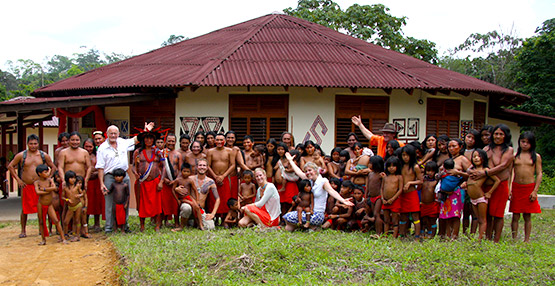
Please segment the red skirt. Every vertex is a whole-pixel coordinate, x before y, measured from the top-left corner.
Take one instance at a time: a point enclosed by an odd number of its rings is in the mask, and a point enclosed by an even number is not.
[[[381,199],[381,195],[380,195],[373,197],[369,197],[370,200],[372,204],[375,204],[378,199]]]
[[[420,209],[421,217],[437,217],[439,216],[440,208],[440,203],[435,201],[431,203],[423,203],[420,205]]]
[[[400,212],[403,213],[419,212],[420,210],[420,200],[418,194],[419,193],[415,190],[407,193],[404,192],[400,194],[401,208]]]
[[[509,211],[513,213],[541,213],[541,208],[539,204],[537,198],[535,201],[531,202],[529,198],[530,194],[534,191],[535,183],[522,185],[514,182],[512,184],[512,195],[510,204]]]
[[[500,183],[498,187],[494,190],[488,203],[488,212],[490,216],[497,217],[503,217],[505,212],[506,204],[508,200],[509,195],[508,180],[505,180]],[[484,189],[484,193],[490,190],[492,186],[486,186]]]
[[[260,208],[257,207],[253,204],[249,204],[246,208],[251,212],[259,217],[262,223],[266,226],[270,227],[279,225],[279,217],[273,220],[271,220],[271,218],[268,212],[265,207],[265,205]]]
[[[116,219],[116,224],[119,225],[124,225],[126,221],[126,217],[125,206],[124,204],[116,204],[116,211],[115,215]]]
[[[87,214],[90,215],[104,215],[105,211],[104,212],[105,206],[105,201],[104,196],[100,188],[100,182],[98,178],[97,179],[89,180],[87,187],[87,197],[88,201]]]
[[[224,178],[222,185],[217,185],[217,188],[218,194],[220,198],[220,203],[218,208],[216,212],[216,214],[225,214],[229,211],[229,207],[227,206],[227,202],[229,198],[232,198],[230,177],[229,176]],[[209,209],[209,213],[210,211],[211,213],[214,208],[215,202],[216,200],[212,193],[213,192],[210,192]],[[233,198],[237,199],[237,197]]]
[[[231,198],[233,198],[238,199],[239,185],[239,180],[238,176],[230,176],[231,188]],[[228,201],[224,202],[227,206],[227,202]]]
[[[383,205],[382,203],[382,210],[390,210],[395,213],[400,213],[401,207],[401,201],[398,197],[392,204],[388,205],[384,203]]]
[[[44,233],[44,237],[49,237],[49,233],[46,221],[49,207],[51,205],[41,205],[42,215],[41,214],[42,220],[42,228]]]
[[[37,213],[37,208],[39,197],[36,193],[35,188],[33,184],[30,184],[25,186],[22,190],[21,195],[22,209],[24,214],[30,214]]]
[[[162,196],[162,212],[166,215],[171,215],[178,214],[178,203],[173,194],[172,190],[172,186],[164,183],[162,191],[161,190]]]
[[[298,187],[296,182],[292,181],[287,181],[287,182],[285,186],[285,191],[281,192],[279,192],[280,199],[280,203],[287,203],[291,204],[294,196],[298,195],[299,192]]]
[[[139,184],[140,188],[139,214],[139,218],[144,218],[156,216],[162,212],[161,199],[161,192],[157,191],[157,186],[159,182],[159,178],[158,177],[150,181],[144,181]]]

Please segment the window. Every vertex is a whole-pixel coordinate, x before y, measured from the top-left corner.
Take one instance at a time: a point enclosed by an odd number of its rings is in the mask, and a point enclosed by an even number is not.
[[[487,104],[484,102],[475,101],[474,104],[474,119],[473,117],[474,123],[474,129],[478,130],[478,131],[485,125],[486,119],[486,112]]]
[[[355,115],[361,115],[362,123],[375,134],[381,134],[380,130],[388,120],[389,104],[389,97],[367,96],[355,96],[337,95],[335,103],[336,130],[335,145],[342,148],[347,148],[346,138],[349,132],[354,132],[358,135],[359,140],[364,146],[368,146],[369,142],[355,125],[351,121],[351,117]]]
[[[160,130],[168,129],[173,131],[175,128],[175,99],[160,99],[152,101],[130,104],[130,126],[129,133],[134,134],[139,132],[135,128],[144,129],[144,122],[155,122],[155,128],[160,127]]]
[[[459,138],[460,103],[461,101],[455,100],[428,98],[427,103],[427,117],[426,134],[447,135],[451,138]]]
[[[235,132],[237,140],[236,144],[241,146],[244,135],[251,135],[257,144],[265,144],[269,138],[274,138],[278,141],[283,131],[288,131],[288,95],[266,95],[246,94],[244,95],[230,95],[229,99],[230,113],[230,119],[229,128]]]

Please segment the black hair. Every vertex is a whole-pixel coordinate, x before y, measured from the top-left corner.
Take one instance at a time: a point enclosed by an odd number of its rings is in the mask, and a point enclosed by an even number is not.
[[[299,165],[301,155],[300,157],[300,153],[301,154],[298,150],[294,149],[292,150],[289,151],[289,152],[292,157],[294,157],[294,161]]]
[[[370,165],[373,172],[378,173],[384,172],[384,161],[382,157],[377,155],[373,155],[375,156],[370,157],[369,165]]]
[[[266,152],[266,148],[264,144],[256,144],[253,149],[254,150],[258,151],[260,154],[264,154]]]
[[[337,186],[340,187],[341,185],[341,181],[337,178],[332,178],[330,179],[329,180],[330,184],[333,183]]]
[[[227,206],[230,208],[237,204],[237,199],[231,198],[227,200]]]
[[[244,170],[242,174],[243,176],[248,175],[250,175],[253,179],[254,177],[254,173],[250,170]]]
[[[420,142],[415,140],[416,141],[412,141],[407,144],[410,145],[415,148],[415,152],[417,150],[420,150],[422,153],[423,149],[422,151],[422,146]]]
[[[456,144],[458,144],[460,148],[459,153],[459,155],[463,155],[465,150],[464,149],[464,143],[458,138],[454,138],[449,141],[449,142],[454,141],[458,143]],[[449,155],[452,156],[450,153],[449,151]]]
[[[333,161],[333,153],[336,152],[339,154],[340,157],[341,152],[343,149],[339,147],[334,147],[336,148],[333,148],[330,152],[331,161]]]
[[[438,140],[437,136],[434,134],[428,134],[424,139],[421,144],[421,147],[423,151],[423,153],[425,153],[429,150],[426,143],[429,138],[432,137],[436,139],[436,143],[434,147],[432,148],[435,148],[437,151],[437,146]]]
[[[465,149],[469,149],[469,146],[466,145],[466,136],[470,134],[474,136],[475,145],[470,148],[475,148],[479,146],[480,145],[482,145],[478,143],[481,142],[481,138],[480,134],[477,130],[473,129],[470,129],[464,139],[464,147]]]
[[[448,143],[450,140],[450,138],[446,135],[441,135],[437,137],[437,141],[439,144],[439,141],[443,141]]]
[[[345,140],[348,141],[351,136],[354,136],[357,142],[359,141],[359,139],[357,135],[355,134],[357,133],[352,132],[348,133],[348,134]]]
[[[348,160],[350,157],[350,153],[346,150],[342,149],[344,150],[341,150],[339,155],[341,156],[339,157],[346,157]]]
[[[395,151],[400,148],[400,145],[398,141],[396,140],[390,140],[386,145],[386,154],[384,160],[388,161],[386,160],[391,156],[387,150],[387,146],[389,146]]]
[[[490,141],[490,150],[492,150],[497,146],[495,145],[493,136],[496,130],[499,129],[504,133],[504,142],[498,146],[501,146],[502,152],[503,154],[508,148],[508,147],[512,146],[511,140],[512,138],[510,131],[510,129],[507,125],[500,123],[493,128],[493,132],[491,132]]]
[[[48,166],[44,164],[41,164],[36,167],[36,172],[38,176],[42,172],[50,170]],[[2,159],[3,157],[5,161],[5,159],[3,156]],[[1,157],[0,159],[1,161]]]
[[[325,156],[325,152],[322,150],[321,146],[317,143],[314,144],[316,150],[314,151],[319,151],[321,156]]]
[[[85,181],[84,183],[84,178],[81,176],[78,175],[74,178],[76,178],[76,183],[79,182],[80,182],[84,190],[85,186],[84,185]]]
[[[486,146],[485,142],[483,142],[482,138],[482,134],[485,130],[486,131],[491,135],[493,132],[493,126],[491,125],[484,125],[480,130],[479,132],[480,136],[480,140],[481,146],[477,146],[477,147],[482,148]]]
[[[409,170],[414,170],[414,166],[416,165],[417,161],[416,156],[416,152],[415,148],[411,145],[407,145],[401,148],[401,154],[404,153],[406,153],[409,157],[409,162],[407,163],[408,165]],[[403,166],[405,164],[404,160],[401,160]]]
[[[166,139],[171,136],[175,137],[177,140],[177,136],[173,133],[169,133],[166,135]]]
[[[361,149],[363,149],[363,145],[359,142],[355,142],[353,145],[353,148],[357,146]]]
[[[277,144],[275,149],[277,155],[277,149],[280,147],[284,149],[285,153],[289,152],[289,150],[288,146],[284,143],[281,142]],[[275,165],[279,159],[282,159],[278,156],[275,156],[273,161],[272,162],[272,166],[276,166]]]
[[[402,148],[398,148],[394,151],[393,156],[400,158],[398,159],[401,159],[402,153]],[[386,157],[387,159],[387,156]]]
[[[425,172],[429,170],[435,171],[433,172],[436,173],[439,171],[439,167],[437,163],[434,161],[428,161],[425,166]]]
[[[342,187],[345,187],[351,189],[351,190],[355,188],[355,184],[350,180],[344,180],[341,184]]]
[[[75,131],[71,133],[70,134],[69,138],[75,135],[77,135],[81,141],[82,138],[80,133],[76,131]]]
[[[303,148],[302,156],[306,156],[308,155],[306,151],[307,147],[311,145],[316,148],[316,146],[314,142],[310,140],[308,140],[304,143]]]
[[[74,171],[68,170],[70,171],[65,172],[65,181],[67,186],[70,186],[69,179],[72,178],[76,178],[76,173]]]
[[[536,140],[535,135],[533,132],[529,131],[525,131],[518,137],[519,144],[515,158],[519,158],[521,153],[520,140],[525,139],[527,139],[530,145],[529,151],[534,165],[536,162],[537,157],[535,149],[536,149]]]
[[[390,156],[385,162],[384,171],[386,175],[388,175],[390,174],[388,168],[390,165],[396,166],[396,171],[394,175],[400,175],[401,173],[401,161],[398,157],[394,156]]]
[[[28,143],[32,140],[37,140],[35,141],[40,142],[39,139],[39,138],[36,134],[32,134],[28,136],[27,139],[27,143]]]
[[[65,137],[68,139],[69,139],[70,135],[70,134],[66,132],[63,132],[59,134],[58,137],[58,142],[61,142],[62,138]],[[33,133],[32,135],[34,135]]]
[[[85,144],[86,143],[88,142],[91,143],[93,146],[92,154],[96,155],[97,149],[95,145],[94,140],[91,138],[87,138],[83,143],[83,148]]]
[[[191,139],[189,135],[185,133],[181,135],[179,139],[179,142],[181,142],[181,140],[186,139],[190,141]]]
[[[302,143],[297,143],[299,144],[295,145],[295,149],[302,149],[304,152],[304,144]]]
[[[192,169],[190,164],[188,162],[184,162],[181,166],[181,170],[186,169]]]
[[[455,168],[455,161],[451,158],[446,159],[443,163],[443,166],[445,170],[450,170]]]
[[[120,168],[115,169],[112,173],[112,174],[115,178],[117,176],[121,176],[125,177],[126,172],[122,169]]]
[[[487,152],[482,149],[478,148],[474,150],[471,155],[471,159],[473,156],[474,152],[477,152],[481,158],[482,162],[482,166],[485,168],[489,167],[488,166],[488,159]],[[477,167],[476,166],[473,160],[471,160],[472,165],[475,167]]]
[[[306,185],[311,186],[311,184],[310,180],[306,179],[303,179],[298,182],[298,186],[299,192],[304,192]]]
[[[250,135],[245,135],[243,139],[243,141],[247,140],[247,139],[251,141],[253,143],[255,142],[252,136]]]
[[[354,186],[353,193],[355,189],[356,190],[360,190],[364,195],[365,191],[364,188],[360,185],[355,184]]]
[[[216,132],[212,131],[208,131],[207,133],[206,131],[205,137],[208,137],[206,136],[211,135],[215,138],[217,136]]]
[[[7,162],[5,157],[0,157],[0,164],[4,165],[5,163],[6,165],[6,161]]]
[[[232,130],[230,130],[228,131],[224,134],[227,138],[228,133],[229,134],[232,134],[236,136],[236,132]]]

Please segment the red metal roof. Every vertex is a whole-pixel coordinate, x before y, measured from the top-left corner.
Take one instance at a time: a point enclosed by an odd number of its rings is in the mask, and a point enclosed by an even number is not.
[[[86,90],[108,88],[145,87],[218,86],[297,86],[363,88],[389,88],[469,91],[511,95],[521,99],[528,99],[526,95],[464,75],[444,69],[417,59],[363,41],[311,22],[281,14],[271,14],[225,28],[169,46],[165,47],[81,74],[38,89],[33,94],[40,97],[41,93],[74,90]]]

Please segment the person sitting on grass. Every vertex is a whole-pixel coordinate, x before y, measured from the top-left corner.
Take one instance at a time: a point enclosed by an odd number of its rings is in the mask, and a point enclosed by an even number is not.
[[[237,227],[240,217],[240,208],[238,200],[234,199],[235,198],[231,198],[227,200],[227,205],[229,209],[229,210],[224,220],[223,224],[225,228]]]
[[[262,228],[278,226],[279,224],[279,216],[281,212],[280,208],[280,198],[277,189],[273,183],[268,183],[265,170],[261,168],[257,168],[254,172],[255,178],[259,186],[257,191],[255,203],[250,204],[243,207],[241,209],[244,213],[244,217],[238,222],[240,228],[248,227],[256,224]]]
[[[328,218],[326,222],[322,225],[322,229],[326,229],[330,228],[339,230],[343,230],[351,217],[353,212],[353,206],[349,206],[344,204],[339,201],[336,201],[335,204],[327,218]],[[352,194],[355,186],[350,180],[346,180],[342,182],[339,195],[344,199],[348,199],[352,198]]]
[[[188,162],[184,162],[181,167],[181,172],[173,183],[173,192],[175,199],[179,202],[180,216],[181,218],[179,227],[172,229],[172,231],[181,231],[185,227],[187,220],[189,216],[185,217],[185,213],[191,212],[193,215],[193,217],[200,230],[204,230],[204,225],[202,217],[203,213],[197,201],[197,192],[191,190],[193,184],[190,178],[192,171],[192,167]]]
[[[362,229],[362,221],[365,217],[367,213],[368,206],[364,197],[364,191],[363,186],[355,185],[352,195],[354,202],[353,214],[350,218],[347,223],[347,229],[351,231],[354,230],[358,230]]]
[[[130,191],[129,190],[129,185],[123,181],[126,174],[124,170],[120,168],[116,168],[112,173],[114,177],[115,182],[111,186],[109,193],[113,194],[113,200],[114,202],[112,210],[112,217],[115,217],[116,229],[119,228],[123,232],[127,223],[127,215],[129,204]]]
[[[39,196],[38,209],[39,227],[42,241],[38,245],[45,245],[46,243],[45,237],[49,236],[48,229],[46,226],[46,214],[56,226],[57,230],[60,235],[60,242],[67,244],[60,222],[52,205],[52,193],[58,188],[50,176],[50,169],[46,164],[37,165],[36,172],[39,177],[40,178],[33,183],[37,194]]]

